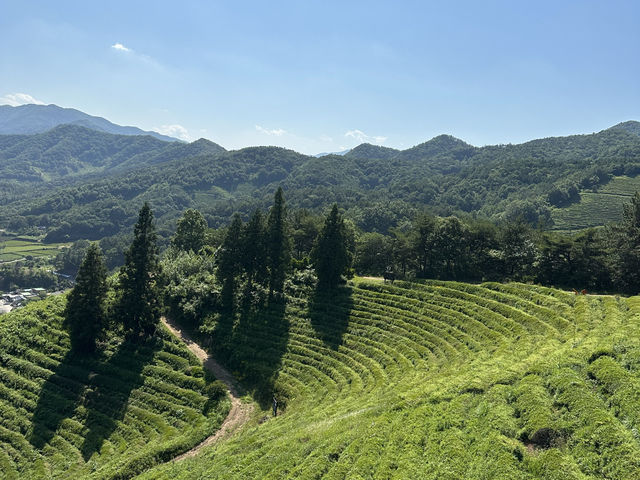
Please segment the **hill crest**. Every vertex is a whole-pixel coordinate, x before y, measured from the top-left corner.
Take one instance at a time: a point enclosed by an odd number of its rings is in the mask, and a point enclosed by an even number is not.
[[[73,124],[101,132],[123,135],[149,135],[163,141],[174,142],[181,140],[168,136],[152,131],[147,131],[131,126],[122,126],[111,122],[104,118],[87,114],[74,108],[65,108],[54,104],[46,105],[27,104],[19,106],[0,105],[0,134],[30,134],[41,133],[62,124]]]

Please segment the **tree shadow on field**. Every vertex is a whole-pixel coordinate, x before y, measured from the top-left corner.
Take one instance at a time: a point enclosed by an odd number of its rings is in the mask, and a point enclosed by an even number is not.
[[[28,437],[29,443],[35,448],[40,450],[53,439],[57,430],[65,419],[72,417],[79,403],[84,392],[89,373],[86,367],[86,357],[70,349],[55,370],[43,384],[39,393],[38,400],[32,418],[32,427]]]
[[[282,299],[262,302],[256,305],[247,304],[241,305],[230,343],[230,349],[228,353],[228,362],[232,369],[240,374],[241,380],[254,390],[254,397],[262,408],[268,408],[271,404],[274,394],[283,408],[286,403],[286,392],[280,392],[276,391],[275,383],[289,339],[289,321],[285,316],[286,302]]]
[[[87,430],[80,450],[86,462],[94,452],[100,449],[104,440],[110,436],[124,417],[131,392],[143,383],[142,370],[151,360],[157,347],[162,342],[152,339],[145,342],[135,343],[124,341],[108,359],[98,354],[83,354],[73,350],[69,351],[55,370],[43,384],[32,418],[32,427],[27,439],[34,448],[41,450],[52,441],[58,429],[65,419],[73,418],[81,404],[87,412],[85,420],[79,419]]]
[[[135,341],[127,340],[122,343],[117,350],[105,363],[101,364],[98,372],[92,374],[89,380],[90,388],[85,397],[85,405],[88,412],[85,424],[88,430],[80,450],[86,462],[95,452],[100,450],[104,441],[109,438],[116,429],[120,421],[124,419],[126,413],[131,392],[142,385],[144,381],[142,373],[145,366],[151,363],[154,355],[162,346],[162,340],[156,336],[148,339]]]
[[[352,294],[352,288],[348,286],[340,286],[330,290],[317,289],[311,294],[308,304],[308,314],[313,328],[326,347],[336,350],[342,343],[342,338],[348,327],[349,317],[353,305]]]

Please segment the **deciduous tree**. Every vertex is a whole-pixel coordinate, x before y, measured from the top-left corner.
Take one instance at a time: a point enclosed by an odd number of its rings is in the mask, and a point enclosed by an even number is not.
[[[172,246],[180,250],[191,251],[198,253],[205,243],[207,224],[206,220],[198,210],[192,209],[187,209],[177,223],[176,233],[171,242]]]

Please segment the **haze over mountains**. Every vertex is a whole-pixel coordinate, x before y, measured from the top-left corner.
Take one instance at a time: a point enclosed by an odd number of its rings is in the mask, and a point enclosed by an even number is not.
[[[48,105],[29,104],[18,106],[0,105],[0,134],[26,134],[41,133],[63,124],[72,124],[107,133],[122,135],[149,135],[161,140],[173,142],[180,140],[152,131],[144,131],[134,126],[121,126],[113,123],[101,117],[93,116],[72,108],[63,108],[53,104]]]

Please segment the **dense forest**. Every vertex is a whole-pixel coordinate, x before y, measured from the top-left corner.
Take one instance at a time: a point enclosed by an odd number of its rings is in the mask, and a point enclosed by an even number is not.
[[[580,200],[580,192],[597,190],[615,175],[636,176],[640,171],[640,141],[635,122],[627,122],[595,134],[541,139],[518,145],[474,147],[452,137],[443,135],[404,151],[364,144],[341,156],[331,155],[315,158],[277,147],[253,147],[227,153],[214,144],[199,141],[189,144],[169,144],[159,150],[137,152],[136,146],[125,146],[126,142],[158,142],[120,137],[112,147],[108,140],[114,136],[65,125],[43,135],[63,135],[51,149],[44,149],[38,158],[45,159],[52,155],[61,160],[58,181],[44,179],[38,162],[20,164],[15,144],[36,142],[36,136],[14,138],[0,137],[0,165],[5,165],[2,226],[21,232],[47,230],[49,241],[97,240],[120,235],[134,224],[138,204],[148,201],[154,205],[161,240],[167,242],[175,221],[186,208],[195,208],[202,212],[209,226],[216,227],[227,224],[234,213],[239,212],[245,220],[257,208],[266,208],[279,184],[285,189],[290,207],[319,213],[334,201],[343,208],[345,216],[363,231],[387,234],[394,228],[405,228],[426,206],[432,214],[499,221],[521,219],[531,226],[547,228],[552,226],[551,210],[569,205]],[[101,165],[70,163],[64,159],[75,158],[73,154],[61,153],[77,134],[86,139],[98,135],[101,148],[92,151],[93,140],[89,141],[80,153],[112,152]],[[11,180],[11,175],[26,175],[23,181]],[[30,195],[36,188],[39,193],[37,197]],[[126,159],[126,151],[136,154]],[[74,169],[87,175],[74,175]]]
[[[61,125],[43,133],[28,135],[0,135],[0,205],[11,208],[10,204],[36,192],[40,195],[64,186],[81,183],[115,174],[134,170],[147,166],[163,163],[176,158],[183,158],[206,154],[214,155],[225,151],[221,146],[203,139],[187,144],[179,142],[166,142],[150,136],[136,135],[116,135],[97,131],[76,125]]]

